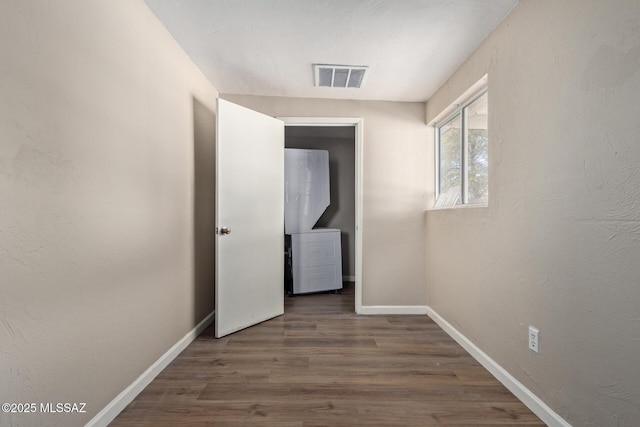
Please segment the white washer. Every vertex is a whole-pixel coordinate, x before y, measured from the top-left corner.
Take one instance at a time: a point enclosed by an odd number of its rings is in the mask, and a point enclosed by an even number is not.
[[[310,232],[291,234],[292,269],[293,283],[293,294],[299,294],[342,289],[342,273],[340,229],[315,229]]]

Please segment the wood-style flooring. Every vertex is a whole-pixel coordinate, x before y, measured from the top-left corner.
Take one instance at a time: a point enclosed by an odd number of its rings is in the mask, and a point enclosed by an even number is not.
[[[170,426],[179,425],[299,427],[324,426],[403,426],[482,425],[545,426],[542,422],[427,316],[358,316],[354,314],[353,284],[346,284],[343,294],[319,294],[286,298],[284,315],[221,339],[215,339],[211,326],[174,360],[113,422],[111,426]]]

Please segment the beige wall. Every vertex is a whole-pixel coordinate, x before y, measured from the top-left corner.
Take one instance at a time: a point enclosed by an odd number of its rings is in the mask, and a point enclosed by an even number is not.
[[[431,211],[427,213],[427,268],[428,304],[574,426],[640,425],[640,232],[640,156],[638,108],[640,93],[640,3],[635,0],[523,0],[472,56],[428,102],[426,120],[430,120],[487,71],[489,78],[490,197],[488,208]],[[540,355],[527,350],[527,325],[540,328]]]
[[[0,414],[0,424],[16,426],[72,426],[85,424],[213,309],[212,268],[201,263],[196,270],[194,256],[212,250],[212,243],[194,239],[194,230],[207,232],[209,219],[194,217],[194,203],[211,210],[212,199],[194,194],[212,192],[205,170],[211,159],[194,164],[194,154],[209,155],[213,147],[213,109],[217,93],[141,0],[94,1],[70,0],[52,2],[33,0],[12,0],[0,2],[0,310],[0,402],[87,402],[86,414]]]
[[[223,98],[272,116],[323,117],[362,117],[364,121],[363,164],[363,306],[386,305],[426,305],[426,295],[424,283],[425,242],[423,238],[425,229],[424,210],[426,206],[426,141],[428,130],[424,123],[424,103],[381,102],[269,97],[223,94]]]
[[[325,150],[329,151],[330,173],[330,204],[315,225],[319,228],[334,228],[341,230],[342,276],[355,276],[355,127],[325,127],[321,128],[305,126],[285,127],[285,147]]]

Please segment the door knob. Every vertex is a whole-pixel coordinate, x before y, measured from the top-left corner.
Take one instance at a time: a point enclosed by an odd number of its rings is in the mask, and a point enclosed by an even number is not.
[[[226,235],[231,233],[231,232],[230,228],[226,227],[222,227],[220,230],[220,234],[222,235]]]

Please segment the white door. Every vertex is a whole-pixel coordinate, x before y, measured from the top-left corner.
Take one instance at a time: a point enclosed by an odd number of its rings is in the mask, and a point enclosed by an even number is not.
[[[284,312],[284,122],[218,98],[217,109],[216,191],[216,258],[215,333],[218,338],[280,315]]]

